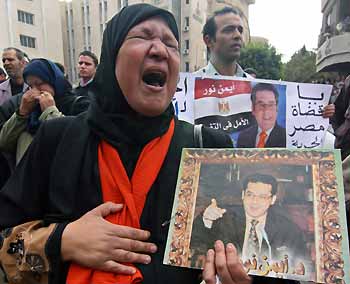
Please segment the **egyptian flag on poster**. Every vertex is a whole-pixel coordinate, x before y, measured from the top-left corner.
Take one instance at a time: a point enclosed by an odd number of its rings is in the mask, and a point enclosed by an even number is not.
[[[195,124],[202,124],[211,128],[223,130],[233,138],[236,136],[235,134],[251,126],[255,121],[251,113],[251,102],[250,98],[251,92],[251,84],[249,81],[229,80],[223,80],[203,78],[195,78],[195,89],[194,114]]]

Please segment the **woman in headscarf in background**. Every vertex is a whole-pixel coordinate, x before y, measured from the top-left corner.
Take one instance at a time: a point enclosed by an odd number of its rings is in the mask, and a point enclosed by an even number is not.
[[[0,150],[9,153],[16,153],[16,165],[20,161],[32,141],[35,134],[43,121],[67,115],[75,115],[87,109],[89,105],[89,100],[78,98],[70,92],[72,88],[70,83],[66,80],[63,73],[54,63],[49,60],[43,59],[34,59],[24,68],[23,77],[29,88],[22,96],[18,110],[3,124],[0,133]]]
[[[141,283],[146,284],[191,284],[200,282],[199,271],[169,266],[162,264],[168,232],[168,227],[161,224],[170,219],[182,149],[196,146],[193,125],[176,119],[171,101],[176,89],[180,63],[178,30],[173,15],[166,11],[144,3],[123,8],[108,24],[104,33],[100,64],[95,77],[94,86],[95,99],[87,113],[73,118],[64,118],[43,123],[30,148],[12,177],[0,193],[0,229],[14,227],[8,234],[5,229],[1,261],[9,278],[24,281],[24,277],[36,277],[36,283],[73,284]],[[233,245],[224,246],[220,241],[215,244],[215,250],[209,250],[203,276],[207,284],[215,284],[217,272],[223,284],[250,284],[250,279],[245,272]],[[204,148],[233,147],[230,138],[223,133],[204,127],[202,133]],[[17,258],[20,268],[9,265]]]

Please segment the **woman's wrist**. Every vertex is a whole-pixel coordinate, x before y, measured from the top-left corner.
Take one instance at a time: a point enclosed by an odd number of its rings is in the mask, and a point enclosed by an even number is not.
[[[17,109],[16,114],[19,118],[28,118],[29,115],[27,114],[23,114],[23,111],[22,113],[20,109],[21,108]]]
[[[70,231],[70,227],[71,223],[69,223],[64,229],[62,233],[61,240],[61,257],[62,261],[66,262],[72,260],[72,252],[70,242],[71,244],[71,238],[69,233]]]

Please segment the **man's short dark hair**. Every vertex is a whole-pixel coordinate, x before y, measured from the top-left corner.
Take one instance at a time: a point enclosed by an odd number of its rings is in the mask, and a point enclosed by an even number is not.
[[[96,55],[90,51],[86,50],[84,51],[83,51],[79,54],[79,58],[81,56],[86,56],[90,57],[93,61],[95,66],[97,67],[98,63],[98,59]]]
[[[255,104],[256,100],[256,93],[259,91],[270,91],[274,93],[276,101],[276,105],[278,103],[278,99],[279,95],[277,90],[273,84],[267,83],[257,83],[253,88],[251,94],[251,100],[253,105]]]
[[[242,182],[243,188],[241,189],[245,192],[249,183],[261,183],[271,185],[272,189],[271,191],[272,195],[276,195],[277,193],[277,181],[273,176],[265,174],[255,173],[244,178],[243,183]]]
[[[28,63],[30,60],[27,54],[21,50],[17,48],[13,47],[8,47],[3,50],[3,51],[7,51],[14,50],[16,54],[16,56],[18,60],[22,60],[25,59]]]
[[[225,7],[221,9],[214,12],[213,15],[208,18],[204,26],[202,31],[203,37],[207,35],[211,38],[214,39],[215,39],[216,31],[217,27],[215,21],[215,17],[219,15],[223,15],[225,14],[232,13],[241,17],[241,15],[239,11],[231,7]]]

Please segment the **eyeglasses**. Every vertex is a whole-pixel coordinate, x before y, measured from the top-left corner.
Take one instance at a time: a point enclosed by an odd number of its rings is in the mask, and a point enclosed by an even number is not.
[[[277,105],[276,103],[271,103],[267,104],[263,103],[256,103],[255,105],[255,109],[259,111],[267,110],[268,111],[275,110]]]
[[[269,200],[272,196],[273,195],[257,195],[252,193],[248,191],[244,195],[245,198],[250,199],[254,199],[254,198],[258,200],[259,201],[265,201]]]

